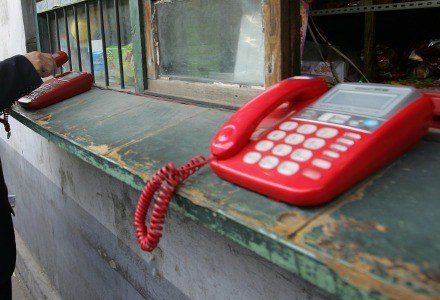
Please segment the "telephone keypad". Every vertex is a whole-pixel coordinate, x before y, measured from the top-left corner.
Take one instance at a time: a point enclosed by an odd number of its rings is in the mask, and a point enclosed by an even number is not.
[[[315,170],[311,169],[305,169],[302,174],[306,177],[307,177],[314,180],[319,180],[321,178],[322,174],[319,172]]]
[[[338,133],[338,130],[333,128],[324,127],[324,128],[319,129],[316,134],[318,137],[328,139],[334,138]]]
[[[325,145],[325,141],[323,139],[319,138],[308,138],[304,143],[304,147],[308,149],[317,150],[321,148]]]
[[[280,125],[280,129],[286,131],[290,131],[296,129],[298,127],[298,123],[297,122],[289,121],[287,122],[285,122]]]
[[[298,173],[305,177],[315,180],[322,178],[327,170],[330,170],[339,158],[362,138],[360,134],[353,132],[347,131],[342,128],[335,128],[317,125],[304,122],[296,122],[296,119],[291,118],[287,121],[283,122],[275,129],[266,134],[266,138],[256,142],[254,150],[249,152],[244,156],[243,161],[248,164],[256,164],[261,168],[267,170],[271,170],[285,176],[291,176]],[[263,155],[269,150],[270,155]],[[288,133],[292,131],[295,133]]]
[[[266,137],[271,140],[276,141],[283,139],[286,135],[286,132],[284,131],[278,130],[274,130]]]
[[[328,157],[335,159],[339,158],[340,156],[340,154],[336,152],[328,150],[324,151],[323,150],[323,154]]]
[[[27,95],[25,97],[31,100],[32,101],[39,97],[48,91],[59,85],[61,82],[57,80],[52,80],[46,82],[41,86]]]
[[[344,152],[348,150],[348,147],[347,147],[343,145],[337,144],[333,144],[329,147],[332,149],[340,152]]]
[[[312,165],[313,165],[317,167],[322,169],[326,169],[326,170],[330,168],[331,167],[331,163],[325,160],[321,159],[315,159],[312,161]]]
[[[258,162],[261,159],[262,155],[258,152],[249,152],[244,156],[243,161],[248,164],[254,164]]]
[[[278,166],[277,171],[282,174],[288,176],[290,176],[294,174],[299,170],[299,166],[297,163],[288,161],[285,161]]]
[[[285,156],[291,153],[293,148],[291,146],[283,144],[278,144],[280,145],[275,146],[275,148],[273,148],[272,153],[278,156]]]
[[[258,143],[255,148],[257,150],[263,152],[267,151],[273,148],[274,146],[274,142],[266,140],[265,140],[258,142]]]
[[[337,141],[337,142],[346,146],[350,146],[354,145],[354,141],[346,138],[339,138]]]
[[[313,155],[312,151],[304,149],[297,149],[292,153],[291,158],[292,159],[300,162],[304,162],[310,159]]]
[[[272,169],[276,167],[279,163],[280,162],[278,158],[273,156],[264,156],[259,163],[260,167],[264,168],[265,169]]]
[[[288,135],[284,141],[288,144],[292,145],[296,145],[300,144],[305,140],[305,136],[304,135],[293,133],[295,134],[292,134]]]
[[[317,126],[310,124],[304,124],[306,125],[301,125],[297,130],[299,133],[304,134],[311,134],[313,133],[317,130]]]

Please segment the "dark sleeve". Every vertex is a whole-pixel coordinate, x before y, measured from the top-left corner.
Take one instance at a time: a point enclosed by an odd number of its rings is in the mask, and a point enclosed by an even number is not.
[[[15,101],[39,87],[42,83],[42,80],[30,61],[25,57],[21,55],[15,56],[0,62],[0,110],[9,107]]]

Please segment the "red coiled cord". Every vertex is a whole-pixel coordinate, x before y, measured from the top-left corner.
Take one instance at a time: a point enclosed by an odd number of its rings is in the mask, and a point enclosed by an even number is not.
[[[199,155],[190,160],[188,163],[176,169],[172,162],[158,170],[146,185],[139,198],[134,219],[134,225],[136,229],[137,239],[140,247],[145,251],[151,252],[156,248],[162,235],[163,224],[170,200],[174,192],[178,185],[206,164],[210,162],[213,158],[207,159],[203,155]],[[151,215],[149,228],[146,227],[145,222],[147,213],[152,199],[157,191],[157,197]]]

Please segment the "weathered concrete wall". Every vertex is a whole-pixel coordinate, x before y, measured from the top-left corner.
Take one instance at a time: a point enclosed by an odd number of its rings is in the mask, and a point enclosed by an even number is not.
[[[0,41],[1,45],[0,50],[0,61],[17,54],[22,54],[26,52],[26,48],[25,46],[26,42],[22,12],[21,2],[16,0],[0,0]]]
[[[168,215],[161,245],[152,255],[139,250],[135,240],[132,223],[138,192],[116,180],[56,146],[15,120],[11,120],[13,134],[10,140],[0,140],[0,150],[6,179],[10,192],[17,195],[15,226],[17,232],[63,299],[186,299],[318,299],[324,296],[310,285],[228,240],[202,227],[172,211]]]

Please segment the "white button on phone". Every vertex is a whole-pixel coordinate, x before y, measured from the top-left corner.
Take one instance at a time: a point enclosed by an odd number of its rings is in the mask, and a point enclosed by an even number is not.
[[[309,134],[313,133],[317,130],[317,126],[309,124],[304,124],[306,125],[302,125],[296,130],[300,133],[305,134]]]
[[[332,128],[324,127],[326,128],[322,128],[317,131],[316,135],[321,138],[330,139],[334,137],[338,134],[338,130]]]
[[[260,167],[264,168],[265,169],[272,169],[276,167],[279,163],[279,159],[273,156],[265,156],[259,163]]]
[[[320,116],[318,118],[319,121],[327,122],[328,121],[335,115],[331,113],[325,113]]]
[[[305,138],[305,136],[300,134],[289,134],[284,141],[288,144],[295,145],[301,144],[303,142]]]
[[[321,148],[325,145],[325,141],[323,139],[317,138],[308,138],[304,143],[304,147],[308,149],[316,150]]]
[[[270,132],[267,137],[268,139],[276,141],[283,139],[286,135],[286,133],[285,131],[275,130],[271,132]]]
[[[291,153],[292,149],[292,147],[284,144],[278,144],[272,151],[272,153],[278,156],[285,156]]]
[[[258,162],[261,159],[262,155],[258,152],[249,152],[244,156],[243,161],[248,164],[254,164]]]
[[[329,147],[332,149],[338,151],[343,152],[347,151],[348,148],[345,146],[338,144],[333,144]]]
[[[294,174],[299,170],[299,166],[297,163],[293,162],[285,161],[279,165],[277,169],[279,173],[284,175],[289,176]]]
[[[335,158],[336,159],[340,157],[340,154],[336,152],[327,150],[323,152],[323,154],[331,158]]]
[[[304,162],[308,160],[312,157],[313,153],[309,150],[303,149],[296,149],[291,155],[291,159],[302,162]]]
[[[314,180],[317,180],[321,178],[321,173],[318,172],[318,171],[310,169],[305,169],[303,172],[303,174],[304,176]]]
[[[336,141],[339,143],[347,146],[351,146],[354,145],[354,141],[349,139],[344,138],[340,138]]]
[[[355,133],[349,132],[345,133],[344,133],[343,137],[344,135],[344,137],[353,139],[357,140],[361,139],[361,135]]]
[[[289,122],[285,122],[280,125],[280,129],[282,130],[289,131],[293,130],[298,127],[298,123],[297,122],[287,121]]]
[[[274,146],[274,142],[266,140],[265,140],[258,142],[256,146],[255,147],[256,150],[264,152],[269,150]]]
[[[329,169],[331,167],[331,163],[325,160],[319,159],[314,159],[312,162],[313,165],[322,169]]]

